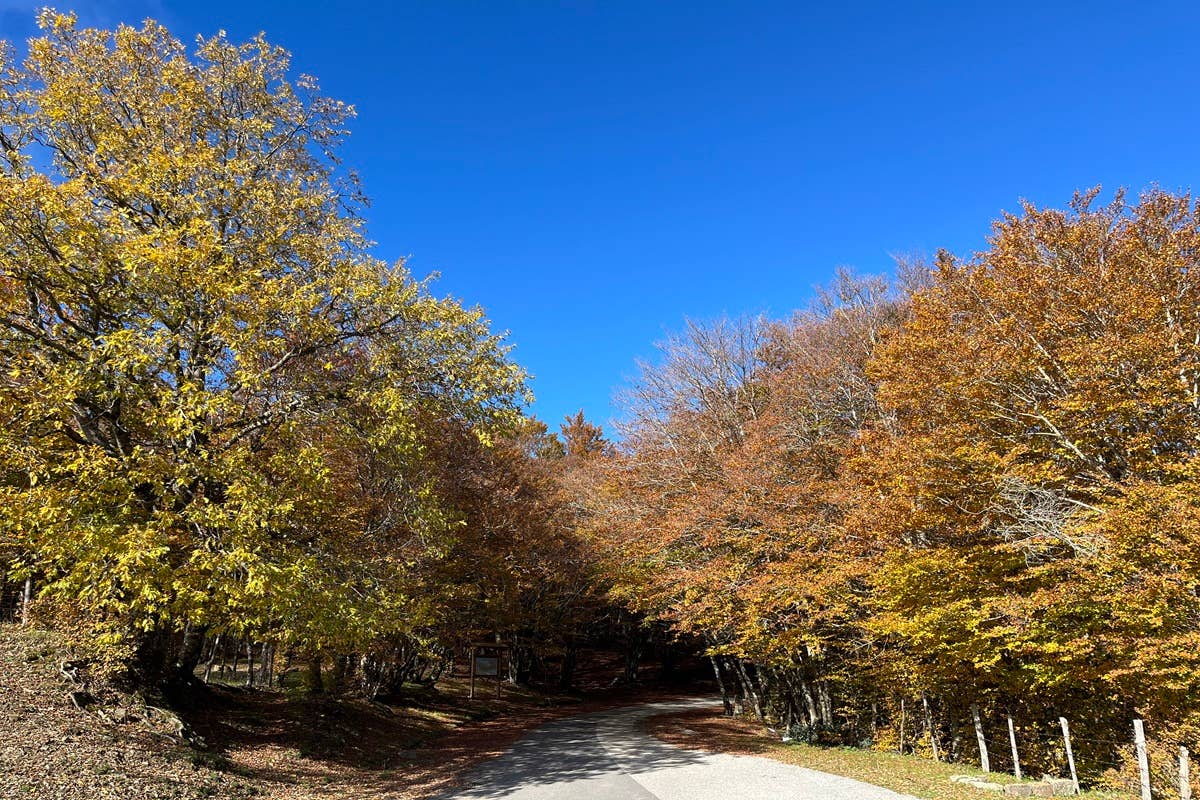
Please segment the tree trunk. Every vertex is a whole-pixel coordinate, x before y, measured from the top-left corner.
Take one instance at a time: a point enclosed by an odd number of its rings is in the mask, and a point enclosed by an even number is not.
[[[185,628],[179,650],[173,665],[174,674],[171,679],[184,683],[192,683],[195,679],[195,671],[201,659],[207,630],[205,626],[193,626],[189,623]]]
[[[124,679],[136,687],[160,687],[171,682],[175,675],[174,645],[176,636],[172,631],[161,628],[156,628],[136,635],[133,655]]]
[[[782,685],[779,691],[784,707],[784,736],[790,738],[801,720],[801,710],[799,702],[800,694],[797,688],[799,677],[797,669],[784,669],[779,671],[778,678]]]
[[[952,713],[948,715],[949,724],[951,729],[951,750],[949,760],[955,762],[962,760],[963,744],[963,739],[960,725],[959,725],[956,714]]]
[[[760,700],[760,704],[764,713],[764,719],[772,712],[771,695],[771,690],[772,686],[769,676],[768,671],[760,667],[756,667],[754,675]]]
[[[734,663],[742,685],[744,693],[750,701],[756,716],[760,722],[765,722],[765,717],[757,688],[745,667],[744,661],[740,658],[735,658]]]
[[[833,705],[832,697],[829,685],[826,681],[822,680],[817,683],[817,701],[818,715],[820,723],[828,728],[832,728],[834,724]]]
[[[221,649],[222,641],[222,635],[218,634],[213,641],[204,674],[203,680],[205,684],[209,684],[211,674],[218,650]]]
[[[723,678],[720,664],[717,656],[710,656],[710,660],[721,695],[724,709],[724,716],[729,717],[734,716],[734,705],[732,701],[726,684]]]
[[[323,693],[324,688],[322,678],[322,657],[318,654],[314,654],[308,661],[305,679],[305,688],[308,694],[313,695],[318,695]]]
[[[270,686],[270,660],[271,659],[273,647],[264,642],[262,646],[260,658],[261,662],[260,681],[261,686]]]
[[[21,623],[26,626],[29,622],[29,608],[33,598],[33,590],[34,586],[32,576],[28,576],[25,581],[22,594],[21,605]]]
[[[508,652],[508,681],[513,685],[528,685],[532,677],[534,661],[534,652],[531,646],[524,644],[519,645],[515,642],[522,640],[519,636],[512,636],[513,643]]]
[[[577,658],[577,649],[574,644],[566,646],[561,665],[559,681],[559,688],[563,691],[569,691],[573,684],[575,670]]]
[[[630,641],[627,646],[625,652],[625,657],[624,680],[627,684],[635,684],[638,680],[638,675],[642,654],[642,643],[639,641]]]
[[[820,722],[820,714],[816,697],[810,682],[802,678],[800,681],[801,695],[810,727],[816,728]]]
[[[347,672],[347,658],[344,656],[338,656],[333,659],[331,669],[327,677],[327,689],[332,693],[337,694],[341,694],[346,684]]]
[[[247,676],[245,685],[248,687],[253,687],[256,666],[253,654],[253,640],[247,637],[246,644]]]
[[[230,682],[236,681],[236,674],[240,658],[242,638],[239,638],[235,644],[233,656],[233,661],[231,669],[231,678]]]

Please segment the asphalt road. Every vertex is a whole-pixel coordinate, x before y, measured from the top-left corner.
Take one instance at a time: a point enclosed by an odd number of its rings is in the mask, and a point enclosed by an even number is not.
[[[757,757],[705,753],[674,748],[641,731],[640,720],[652,715],[713,705],[711,700],[649,704],[566,719],[543,725],[524,736],[509,752],[468,772],[464,786],[445,796],[446,800],[482,800],[487,797],[514,800],[789,800],[914,800],[910,797],[862,782]]]

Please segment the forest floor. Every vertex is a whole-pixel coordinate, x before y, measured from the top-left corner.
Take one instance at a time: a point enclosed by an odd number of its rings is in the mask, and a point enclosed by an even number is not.
[[[915,756],[861,748],[816,746],[796,743],[784,743],[766,732],[761,724],[746,719],[725,717],[719,712],[706,709],[651,717],[646,723],[648,732],[663,741],[688,749],[763,757],[811,769],[857,779],[901,793],[928,800],[985,800],[1008,796],[984,791],[950,780],[951,775],[971,775],[1000,783],[1016,783],[1016,779],[1004,773],[986,773],[961,763],[949,764]],[[1136,796],[1113,792],[1084,792],[1080,797],[1090,800],[1136,800]]]
[[[578,695],[548,695],[505,686],[500,699],[494,698],[494,684],[485,687],[477,700],[468,700],[466,682],[458,677],[439,682],[437,689],[416,687],[389,704],[334,698],[306,698],[287,692],[216,685],[202,690],[169,711],[132,696],[93,688],[95,702],[81,710],[70,701],[73,687],[59,673],[69,655],[57,635],[0,623],[0,798],[36,798],[40,800],[198,800],[202,798],[276,798],[284,800],[416,799],[449,789],[465,769],[501,753],[532,727],[565,716],[651,700],[678,697],[680,693],[648,689],[599,691]]]

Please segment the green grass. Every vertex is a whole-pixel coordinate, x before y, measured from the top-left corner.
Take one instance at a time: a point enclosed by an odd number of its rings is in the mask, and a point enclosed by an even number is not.
[[[964,764],[948,764],[896,753],[841,747],[822,747],[800,744],[770,743],[763,755],[785,762],[861,780],[928,800],[976,800],[997,795],[949,780],[951,775],[971,775],[996,783],[1016,783],[1018,779],[1005,773],[987,773]],[[1081,796],[1095,800],[1124,800],[1122,796],[1086,792]]]
[[[760,725],[714,716],[690,714],[655,718],[650,723],[651,731],[671,742],[683,746],[724,752],[752,754],[803,767],[856,779],[926,800],[983,800],[1008,797],[950,781],[951,775],[971,775],[997,783],[1015,783],[1017,779],[1006,773],[987,773],[962,763],[948,764],[921,757],[867,749],[844,747],[826,747],[795,743],[783,743],[765,734]],[[1109,792],[1088,791],[1079,796],[1086,800],[1136,800],[1133,795]]]

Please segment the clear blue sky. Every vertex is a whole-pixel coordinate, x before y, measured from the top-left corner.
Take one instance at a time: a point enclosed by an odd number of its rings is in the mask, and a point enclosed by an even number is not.
[[[602,423],[611,417],[610,395],[658,339],[689,317],[764,311],[779,315],[803,305],[839,264],[875,273],[890,269],[889,253],[949,249],[965,254],[982,246],[991,220],[1024,197],[1041,204],[1063,205],[1075,189],[1093,185],[1189,189],[1200,165],[1200,106],[1197,89],[1200,6],[1195,3],[896,3],[448,2],[162,2],[76,3],[82,23],[106,25],[154,16],[184,38],[222,28],[241,40],[260,30],[293,52],[295,69],[317,75],[328,94],[355,104],[360,112],[343,155],[360,171],[374,204],[368,215],[381,257],[411,256],[415,272],[441,271],[440,289],[486,308],[497,329],[510,331],[516,358],[534,374],[535,412],[553,425],[578,408]],[[19,41],[30,35],[33,4],[2,0],[2,37]]]

